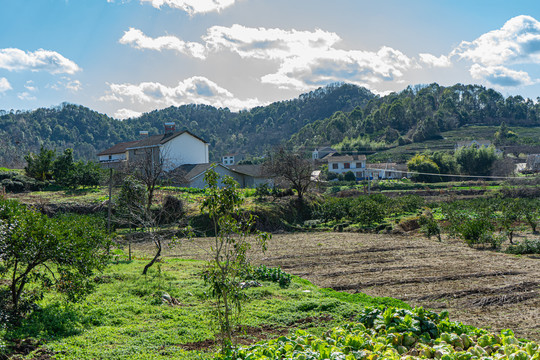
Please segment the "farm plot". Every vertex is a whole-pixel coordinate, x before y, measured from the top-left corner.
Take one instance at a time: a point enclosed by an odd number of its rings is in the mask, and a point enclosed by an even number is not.
[[[419,237],[345,233],[303,233],[298,234],[274,235],[265,254],[253,254],[256,263],[263,263],[268,266],[281,266],[285,271],[306,279],[319,286],[352,293],[361,292],[373,296],[387,296],[403,300],[412,305],[423,306],[437,311],[448,310],[452,320],[497,331],[508,328],[513,329],[517,336],[540,341],[540,259],[513,256],[494,252],[472,249],[461,243],[449,241],[441,243]],[[169,251],[169,255],[190,258],[203,256],[203,250],[209,239],[199,239]]]

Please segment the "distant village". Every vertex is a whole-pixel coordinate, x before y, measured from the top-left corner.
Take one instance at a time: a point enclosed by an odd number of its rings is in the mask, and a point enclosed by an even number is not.
[[[176,126],[174,122],[164,123],[164,133],[150,136],[147,131],[141,131],[139,140],[119,143],[97,154],[101,167],[118,170],[126,170],[133,164],[147,157],[153,164],[161,164],[167,172],[177,174],[175,185],[196,188],[205,188],[204,175],[208,170],[212,169],[221,175],[227,175],[233,178],[242,188],[252,188],[262,184],[272,184],[273,180],[264,172],[262,164],[252,164],[246,163],[244,154],[232,153],[222,155],[220,163],[210,163],[209,158],[209,142],[186,130],[176,132]],[[330,180],[341,178],[350,172],[356,181],[411,178],[411,174],[404,163],[389,162],[377,163],[368,163],[365,155],[341,153],[330,147],[323,147],[312,150],[313,171],[312,177],[315,182],[321,180],[321,166],[327,165]],[[516,171],[540,172],[540,154],[529,154],[526,163],[517,164]],[[485,140],[471,140],[456,143],[455,148],[474,146],[479,147],[492,145],[491,141]],[[502,153],[499,149],[495,149],[497,153]]]

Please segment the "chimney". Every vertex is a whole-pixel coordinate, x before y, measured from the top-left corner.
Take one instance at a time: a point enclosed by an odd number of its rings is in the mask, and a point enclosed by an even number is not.
[[[142,139],[148,137],[149,133],[148,131],[139,131],[139,137]]]
[[[167,135],[171,134],[175,132],[175,123],[173,122],[166,122],[168,123],[164,123],[165,131],[165,135]]]

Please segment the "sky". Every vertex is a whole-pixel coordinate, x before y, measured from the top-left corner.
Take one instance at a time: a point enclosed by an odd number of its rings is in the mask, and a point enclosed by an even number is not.
[[[0,110],[30,110],[40,107],[56,106],[64,102],[80,104],[119,119],[134,117],[152,110],[192,103],[205,104],[237,111],[289,99],[331,83],[344,82],[363,86],[380,95],[402,90],[410,85],[436,83],[447,86],[458,83],[479,84],[496,89],[506,96],[518,95],[535,100],[540,96],[540,1],[462,0],[335,0],[331,1],[313,0],[0,0]]]

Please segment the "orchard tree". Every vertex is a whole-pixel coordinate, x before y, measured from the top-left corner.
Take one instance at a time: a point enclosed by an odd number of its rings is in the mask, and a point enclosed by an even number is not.
[[[1,313],[11,314],[8,319],[17,323],[18,319],[31,309],[30,305],[42,296],[45,290],[54,289],[66,295],[68,300],[74,301],[90,292],[93,285],[91,277],[95,271],[103,269],[108,261],[107,250],[110,244],[103,225],[94,219],[80,216],[66,216],[52,219],[15,201],[9,200],[0,200],[0,276],[8,280],[3,290],[8,292],[10,299]]]
[[[209,254],[211,258],[206,265],[203,274],[204,281],[210,288],[214,301],[215,317],[219,325],[223,353],[233,345],[233,330],[238,323],[243,301],[245,297],[241,290],[239,283],[250,268],[247,252],[251,245],[249,238],[259,243],[264,251],[269,234],[253,229],[255,220],[252,215],[244,216],[239,209],[243,199],[237,188],[237,183],[231,178],[227,176],[221,178],[213,169],[205,173],[205,178],[207,195],[202,204],[201,211],[209,216],[214,228],[214,241]]]

